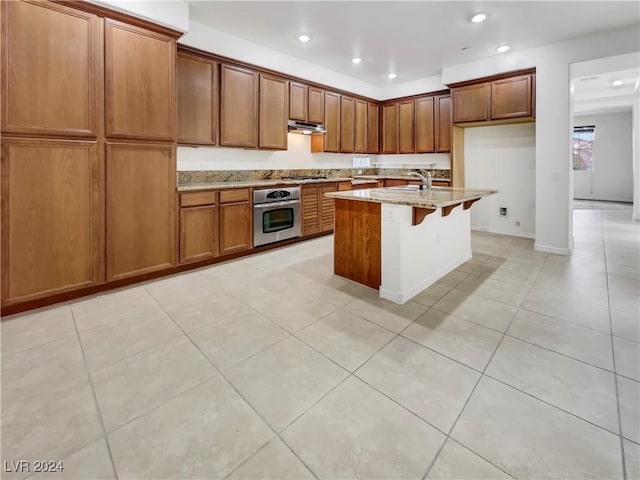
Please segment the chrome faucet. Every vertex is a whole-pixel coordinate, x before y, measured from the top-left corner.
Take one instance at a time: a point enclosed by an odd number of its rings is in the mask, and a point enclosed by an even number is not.
[[[431,189],[432,187],[432,178],[430,172],[427,172],[426,177],[421,174],[417,172],[410,172],[406,174],[408,175],[406,176],[416,176],[420,178],[424,184],[420,186],[421,191],[423,189]]]

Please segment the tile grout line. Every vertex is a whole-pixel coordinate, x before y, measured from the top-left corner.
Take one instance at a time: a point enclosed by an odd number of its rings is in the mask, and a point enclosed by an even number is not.
[[[109,443],[104,422],[95,390],[95,388],[89,367],[86,358],[83,344],[82,343],[73,310],[71,310],[73,320],[76,332],[77,339],[82,353],[84,366],[90,385],[95,408],[101,425],[104,439],[114,475],[116,480],[119,479],[118,473],[116,469],[110,444]]]
[[[606,247],[606,239],[604,227],[604,212],[601,210],[601,229],[603,237],[604,249],[604,259],[605,273],[607,285],[607,295],[610,332],[610,341],[612,356],[614,379],[614,383],[616,398],[616,402],[618,421],[622,468],[623,479],[627,480],[626,463],[624,448],[624,439],[622,425],[619,388],[615,354],[615,346],[612,321],[611,316],[611,302],[609,290],[609,281],[607,260]]]

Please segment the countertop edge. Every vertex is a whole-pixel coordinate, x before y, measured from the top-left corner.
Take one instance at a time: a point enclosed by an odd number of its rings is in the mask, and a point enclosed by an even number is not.
[[[396,198],[389,197],[390,194],[384,192],[385,188],[367,190],[368,195],[374,195],[373,197],[369,196],[353,196],[352,191],[332,192],[325,193],[326,197],[337,199],[353,201],[361,201],[385,204],[389,204],[423,208],[440,208],[458,204],[466,201],[473,200],[497,193],[495,190],[475,190],[471,191],[463,189],[455,189],[446,187],[442,187],[444,190],[439,191],[449,191],[464,190],[470,193],[455,199],[440,201],[442,202],[424,200],[422,201],[415,201],[414,199]],[[382,195],[376,199],[375,195]]]

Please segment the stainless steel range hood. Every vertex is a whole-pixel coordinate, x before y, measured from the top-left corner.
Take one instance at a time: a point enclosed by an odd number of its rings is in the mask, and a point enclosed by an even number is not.
[[[323,125],[314,123],[292,120],[288,120],[288,131],[291,133],[310,135],[313,134],[323,134],[327,132],[323,127]]]

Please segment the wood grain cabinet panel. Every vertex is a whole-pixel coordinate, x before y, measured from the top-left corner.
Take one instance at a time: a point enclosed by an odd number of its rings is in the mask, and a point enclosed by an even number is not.
[[[177,104],[178,110],[177,123],[177,131],[178,143],[190,145],[216,145],[217,115],[217,63],[195,56],[179,53],[177,57]]]
[[[183,208],[180,211],[180,263],[186,263],[214,258],[218,252],[218,211],[215,205],[205,206]]]
[[[320,230],[323,232],[333,231],[334,227],[334,216],[335,212],[334,205],[335,202],[333,198],[329,198],[324,196],[325,193],[333,192],[337,191],[338,187],[336,183],[334,183],[318,188],[320,209]]]
[[[104,166],[101,152],[96,142],[24,139],[4,139],[2,146],[2,306],[17,303],[94,285],[104,283],[104,200],[102,195],[104,186]]]
[[[219,228],[220,236],[220,254],[223,255],[245,250],[252,248],[252,205],[248,202],[238,202],[236,203],[220,204],[220,211]]]
[[[414,100],[399,102],[398,105],[398,153],[415,153],[415,141],[414,137],[415,125],[415,113]]]
[[[532,75],[528,74],[494,81],[491,82],[491,120],[510,118],[533,116],[532,103]]]
[[[289,83],[285,78],[264,74],[260,74],[259,113],[259,147],[267,149],[287,149],[287,137],[288,129],[287,125],[289,106]]]
[[[362,100],[356,99],[355,102],[355,138],[354,153],[367,153],[367,127],[368,123],[367,112],[367,102]]]
[[[175,68],[176,43],[174,38],[120,22],[105,19],[105,92],[106,114],[106,137],[113,138],[174,141],[176,137],[176,105]]]
[[[175,204],[176,174],[175,147],[171,145],[107,143],[106,153],[106,226],[107,248],[107,280],[116,280],[165,269],[175,264]]]
[[[319,217],[320,205],[319,203],[318,188],[313,186],[304,186],[302,189],[302,197],[301,201],[302,213],[302,235],[304,236],[316,234],[320,231]]]
[[[435,141],[434,137],[435,133],[434,106],[434,97],[430,96],[416,99],[415,102],[415,153],[431,153],[435,152]]]
[[[307,121],[308,115],[308,86],[300,83],[290,82],[289,87],[289,118],[294,120]]]
[[[398,103],[393,103],[391,104],[382,105],[382,154],[394,154],[398,153]]]
[[[308,108],[307,119],[309,122],[321,124],[324,122],[324,91],[321,89],[313,87],[308,87]]]
[[[379,105],[372,103],[367,103],[367,153],[375,154],[379,153]]]
[[[254,71],[230,65],[222,64],[220,68],[221,73],[220,112],[220,146],[258,147],[258,107],[259,85],[259,74]]]
[[[326,91],[324,95],[325,103],[324,127],[327,133],[323,135],[324,140],[324,152],[340,153],[341,121],[341,117],[340,94]]]
[[[490,86],[488,82],[460,87],[452,88],[453,102],[453,123],[460,123],[476,121],[484,121],[489,120],[490,110]]]
[[[102,126],[103,32],[103,20],[97,16],[50,2],[5,1],[0,5],[2,16],[2,104],[1,127],[3,132],[49,135],[96,137],[101,133]]]
[[[451,111],[451,95],[435,96],[435,151],[438,153],[445,153],[451,151],[452,124]]]
[[[344,153],[353,153],[355,145],[355,101],[353,97],[342,96],[341,100],[340,119],[340,151]]]

